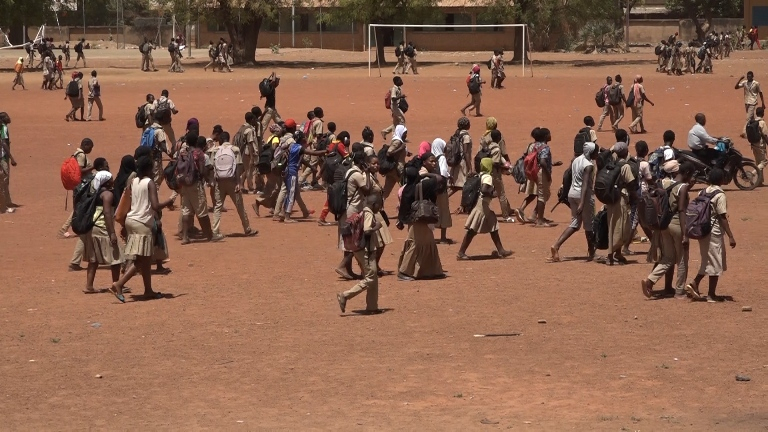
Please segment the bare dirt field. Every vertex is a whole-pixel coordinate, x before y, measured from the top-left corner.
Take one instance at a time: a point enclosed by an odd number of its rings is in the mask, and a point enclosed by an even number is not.
[[[500,234],[506,247],[516,251],[512,259],[456,262],[457,245],[439,247],[446,280],[401,283],[393,275],[381,278],[379,305],[388,311],[378,316],[340,315],[334,294],[352,285],[336,278],[335,228],[320,228],[313,221],[287,226],[249,215],[260,236],[184,246],[169,235],[172,275],[154,277],[154,287],[173,298],[119,304],[111,294],[84,295],[85,274],[66,271],[75,242],[55,238],[67,215],[58,169],[84,136],[95,140],[92,157],[107,157],[114,173],[123,154],[133,154],[140,135],[132,120],[145,95],[167,88],[180,111],[174,124],[179,135],[187,118],[196,117],[207,134],[216,123],[235,133],[243,113],[259,102],[257,82],[274,68],[283,79],[276,98],[280,114],[301,121],[315,105],[357,140],[365,124],[378,131],[390,121],[382,100],[391,83],[390,65],[381,77],[367,77],[367,54],[289,49],[278,55],[259,51],[260,66],[219,75],[188,64],[186,74],[139,72],[138,52],[89,51],[89,68],[99,69],[107,122],[64,123],[69,104],[60,92],[39,91],[40,72],[26,73],[29,90],[10,92],[11,73],[0,74],[0,110],[10,113],[12,148],[18,163],[11,176],[11,197],[21,206],[14,215],[0,215],[0,384],[0,430],[411,430],[752,431],[768,429],[768,294],[762,281],[768,188],[743,193],[727,186],[730,219],[739,246],[728,252],[729,266],[717,293],[734,297],[732,302],[712,304],[673,300],[646,301],[638,283],[651,269],[640,254],[631,266],[611,267],[577,260],[547,265],[547,251],[571,216],[562,205],[551,216],[561,225],[550,230],[505,223]],[[737,147],[751,156],[747,142],[737,138],[745,119],[741,92],[733,89],[736,79],[750,70],[767,83],[762,52],[736,52],[730,59],[715,62],[715,74],[677,77],[655,74],[651,51],[620,55],[535,54],[534,77],[520,77],[519,67],[508,65],[507,89],[484,91],[483,114],[497,117],[513,159],[523,151],[531,128],[544,125],[552,130],[554,159],[569,162],[573,137],[585,115],[600,116],[592,97],[607,75],[644,75],[648,95],[657,105],[645,108],[648,136],[632,136],[657,148],[665,129],[674,129],[683,148],[696,111],[706,112],[710,134],[736,137]],[[464,81],[470,62],[488,60],[483,53],[464,55],[425,53],[420,76],[405,76],[410,146],[439,136],[448,139],[467,99]],[[406,233],[393,229],[394,243],[386,249],[381,267],[394,271]],[[584,256],[584,237],[578,234],[562,247],[563,256]],[[478,236],[468,254],[487,255],[493,247],[489,237]],[[235,211],[224,213],[223,233],[241,232]],[[465,216],[455,217],[448,236],[461,240]],[[310,208],[321,210],[325,193],[304,193]],[[10,68],[19,52],[2,51],[0,67]],[[505,181],[514,207],[522,200],[509,176]],[[473,119],[471,134],[477,143],[485,119]],[[700,264],[695,243],[691,250],[691,278]],[[100,270],[96,282],[98,287],[108,287],[109,270]],[[476,334],[515,332],[520,336],[476,338]],[[364,309],[362,296],[350,301],[348,309]],[[600,133],[599,144],[612,145],[612,133]],[[163,51],[155,55],[161,70],[168,67]],[[177,212],[166,213],[166,226],[175,226]],[[137,277],[129,285],[140,294],[142,282]],[[736,382],[737,373],[751,376],[751,382]],[[555,170],[555,191],[564,167]],[[391,198],[385,205],[392,214],[396,204]]]

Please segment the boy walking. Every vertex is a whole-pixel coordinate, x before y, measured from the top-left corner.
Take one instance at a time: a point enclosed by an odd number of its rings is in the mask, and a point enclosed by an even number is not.
[[[76,62],[73,68],[77,68],[78,63],[82,58],[83,64],[83,68],[87,67],[86,63],[86,59],[84,53],[84,48],[85,38],[83,38],[76,44],[74,49],[77,54]],[[68,60],[67,63],[68,65]]]
[[[213,224],[212,228],[215,235],[220,235],[220,222],[225,199],[229,197],[234,203],[242,224],[245,236],[251,237],[259,233],[251,229],[248,217],[245,211],[242,198],[241,179],[244,173],[242,156],[240,150],[229,142],[230,138],[229,133],[225,131],[220,134],[220,139],[224,142],[216,151],[214,156],[215,182],[215,190],[214,194],[215,200]]]
[[[0,214],[5,213],[13,213],[15,209],[12,202],[9,188],[10,174],[10,166],[16,166],[17,164],[10,151],[10,144],[8,128],[7,124],[10,124],[11,120],[7,113],[3,112],[0,115]]]
[[[755,110],[757,106],[757,100],[759,95],[762,109],[765,109],[765,104],[762,91],[758,82],[754,79],[754,75],[752,71],[749,71],[746,76],[746,81],[744,76],[740,77],[735,87],[736,90],[743,88],[744,90],[744,100],[746,115],[745,125],[742,131],[741,137],[746,139],[746,124],[755,117]]]
[[[395,55],[397,59],[397,63],[392,73],[396,75],[396,74],[401,73],[405,74],[404,55],[404,42],[400,41],[399,45],[395,49]]]
[[[366,313],[370,314],[378,312],[378,283],[377,250],[377,240],[376,233],[383,225],[373,216],[381,210],[381,198],[379,194],[369,194],[366,199],[366,205],[358,216],[362,220],[363,228],[363,247],[359,250],[353,252],[355,258],[363,271],[363,279],[350,289],[336,295],[341,312],[344,313],[346,309],[346,302],[366,290]]]
[[[97,71],[93,70],[91,73],[91,78],[88,84],[89,91],[88,100],[88,110],[87,121],[91,121],[92,110],[94,102],[98,108],[99,112],[99,121],[104,121],[103,114],[103,106],[100,98],[101,94],[100,89],[100,84],[97,77]]]
[[[390,91],[391,108],[392,124],[383,130],[381,132],[383,139],[387,140],[388,134],[392,133],[398,125],[405,125],[406,123],[403,111],[400,108],[400,101],[406,97],[401,88],[403,84],[402,78],[397,76],[393,78],[393,86]]]

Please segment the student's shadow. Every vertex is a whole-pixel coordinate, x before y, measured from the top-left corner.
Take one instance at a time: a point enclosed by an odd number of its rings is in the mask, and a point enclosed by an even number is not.
[[[468,256],[468,259],[462,260],[465,261],[480,261],[493,260],[512,259],[514,258],[514,254],[504,258],[501,257],[495,252],[492,253],[487,255],[478,255]]]
[[[357,317],[364,316],[379,315],[395,310],[391,308],[383,308],[375,311],[359,310],[354,310],[349,313],[341,314],[340,317]]]
[[[132,294],[129,296],[132,301],[137,302],[149,301],[156,300],[173,299],[188,295],[185,293],[176,294],[170,293],[162,293],[161,297],[150,296],[146,296],[139,294]]]

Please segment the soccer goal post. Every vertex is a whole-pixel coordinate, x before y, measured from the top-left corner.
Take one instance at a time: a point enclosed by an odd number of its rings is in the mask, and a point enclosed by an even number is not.
[[[403,41],[408,42],[407,33],[407,28],[419,29],[442,28],[465,28],[474,29],[481,28],[518,27],[522,27],[522,76],[526,76],[526,57],[528,53],[528,40],[529,38],[527,24],[486,24],[480,25],[464,24],[423,25],[394,24],[368,24],[368,67],[369,77],[371,76],[372,62],[372,48],[377,47],[379,42],[376,35],[375,29],[379,27],[394,28],[400,28],[403,32]],[[376,60],[379,71],[379,75],[381,78],[381,60],[377,55]],[[439,35],[434,36],[439,38]]]

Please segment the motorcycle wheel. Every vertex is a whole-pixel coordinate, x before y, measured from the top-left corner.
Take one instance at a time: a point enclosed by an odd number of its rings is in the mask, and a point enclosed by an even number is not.
[[[738,168],[734,173],[733,181],[740,190],[747,190],[747,191],[755,189],[758,185],[762,183],[762,174],[755,163],[751,162],[743,162],[742,166]]]

